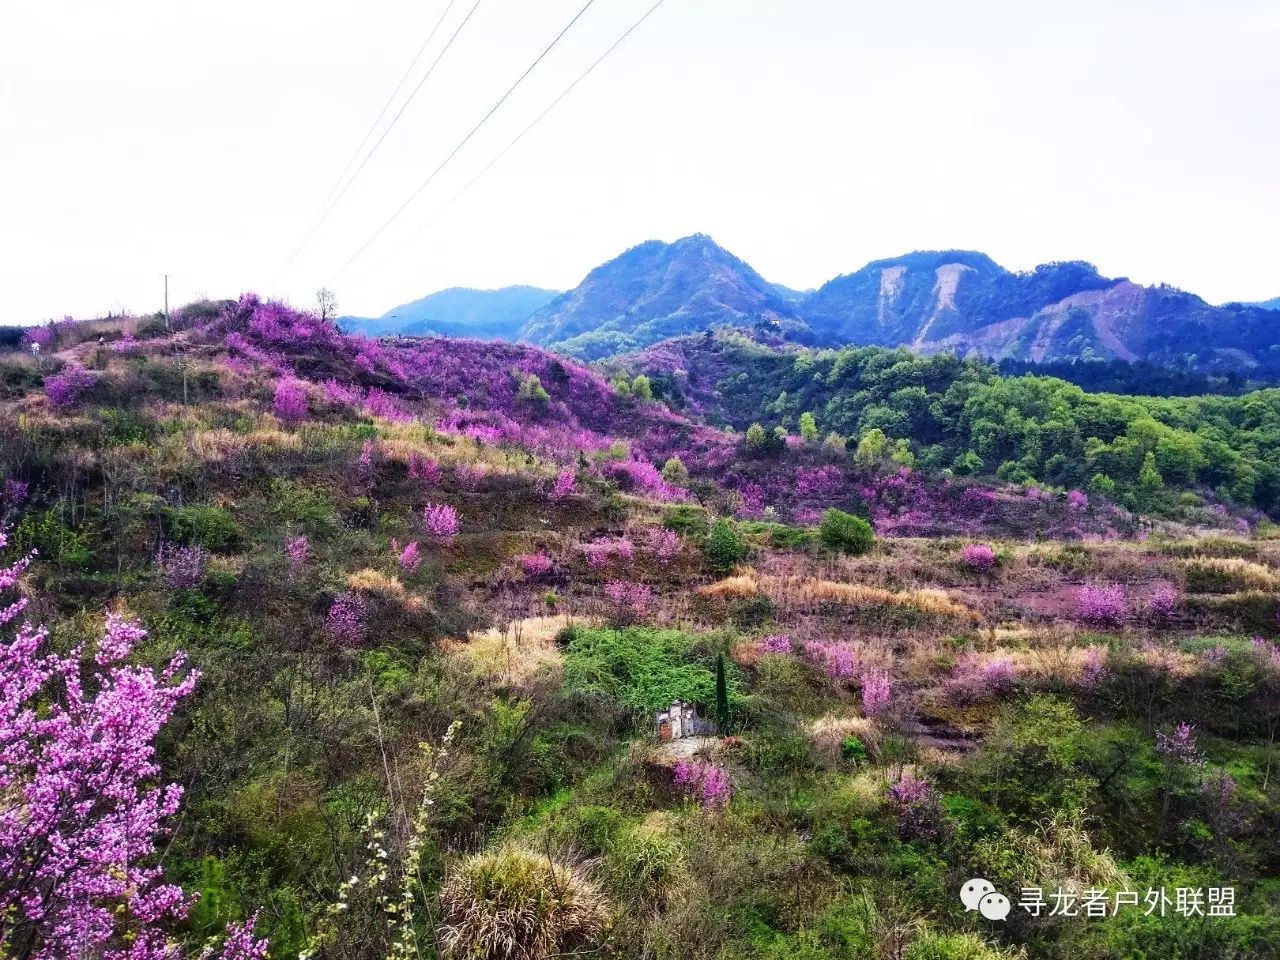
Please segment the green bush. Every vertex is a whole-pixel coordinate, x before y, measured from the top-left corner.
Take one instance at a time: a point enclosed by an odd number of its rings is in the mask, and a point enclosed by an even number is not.
[[[730,570],[748,556],[749,547],[746,542],[739,534],[731,522],[724,518],[718,518],[703,544],[704,555],[709,564],[714,570],[722,572]]]
[[[234,548],[241,540],[242,532],[229,513],[220,508],[212,506],[188,506],[172,508],[166,513],[166,526],[169,537],[178,542],[190,545],[198,545],[215,552],[224,552]]]
[[[690,505],[680,505],[667,512],[662,519],[662,526],[677,533],[699,537],[705,536],[710,531],[710,523],[707,513],[703,508]]]
[[[841,744],[841,755],[847,761],[854,763],[860,763],[866,760],[867,756],[867,750],[865,744],[859,737],[850,735],[843,740]]]
[[[874,545],[875,537],[871,525],[864,519],[834,508],[824,511],[819,528],[819,537],[825,546],[836,552],[858,555],[868,552]]]
[[[676,699],[699,704],[709,714],[715,703],[714,653],[699,649],[700,638],[677,631],[633,627],[621,630],[576,628],[569,631],[564,666],[565,687],[579,692],[603,694],[635,710],[653,711],[667,707]],[[740,695],[736,667],[727,663],[726,680],[730,704]]]

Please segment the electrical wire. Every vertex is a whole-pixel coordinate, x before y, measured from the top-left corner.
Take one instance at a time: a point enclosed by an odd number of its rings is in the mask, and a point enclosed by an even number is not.
[[[400,205],[392,214],[356,251],[326,283],[326,287],[331,285],[359,258],[427,187],[501,107],[521,84],[558,44],[569,31],[596,1],[588,0],[584,5],[532,62],[507,90],[432,172]]]
[[[451,197],[444,205],[425,221],[390,255],[381,262],[386,263],[395,257],[430,225],[443,216],[457,200],[501,160],[581,83],[639,28],[666,0],[658,0],[620,36],[534,119],[474,176]]]
[[[476,1],[387,126],[338,193],[332,196],[356,159],[435,36],[440,26],[457,0],[450,0],[399,83],[373,123],[321,205],[318,213],[302,239],[290,255],[280,272],[287,271],[301,252],[320,229],[388,135],[431,76],[443,58],[472,17],[483,0]]]

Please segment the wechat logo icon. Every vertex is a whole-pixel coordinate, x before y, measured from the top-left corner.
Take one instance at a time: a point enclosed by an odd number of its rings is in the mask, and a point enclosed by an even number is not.
[[[997,891],[989,881],[981,878],[973,878],[964,884],[960,892],[960,898],[967,912],[977,910],[985,919],[1002,921],[1008,916],[1011,906],[1007,897]]]

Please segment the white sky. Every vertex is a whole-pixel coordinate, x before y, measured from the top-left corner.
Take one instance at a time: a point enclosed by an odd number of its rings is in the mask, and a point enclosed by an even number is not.
[[[1214,302],[1280,295],[1280,4],[1272,0],[998,0],[668,0],[630,40],[448,212],[412,240],[413,232],[650,4],[651,0],[597,0],[576,28],[395,226],[334,284],[343,312],[372,314],[444,286],[575,285],[589,268],[642,240],[705,231],[773,280],[804,289],[877,258],[925,248],[973,247],[1018,270],[1050,259],[1091,259],[1106,273],[1182,286]],[[584,0],[483,0],[474,18],[330,219],[286,275],[279,269],[448,0],[217,0],[0,0],[0,324],[158,306],[166,270],[175,302],[253,289],[304,304],[399,205],[575,12]],[[473,2],[457,0],[436,47]]]

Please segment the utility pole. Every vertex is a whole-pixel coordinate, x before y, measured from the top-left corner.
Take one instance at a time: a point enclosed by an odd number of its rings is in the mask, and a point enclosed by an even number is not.
[[[166,272],[164,276],[164,313],[165,317],[166,331],[171,330],[168,300],[168,286],[169,276]]]

